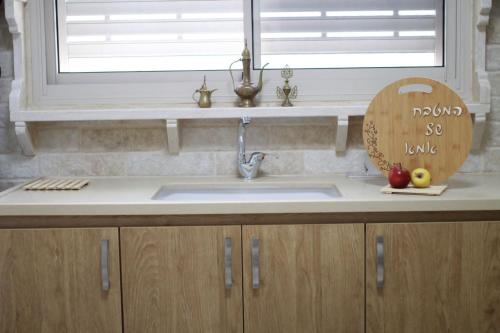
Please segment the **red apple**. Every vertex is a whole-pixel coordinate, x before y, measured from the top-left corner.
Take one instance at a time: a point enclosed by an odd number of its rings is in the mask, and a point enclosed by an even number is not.
[[[411,180],[411,177],[410,172],[402,167],[401,163],[395,163],[391,169],[390,170],[388,178],[390,185],[394,188],[402,189],[407,187]]]

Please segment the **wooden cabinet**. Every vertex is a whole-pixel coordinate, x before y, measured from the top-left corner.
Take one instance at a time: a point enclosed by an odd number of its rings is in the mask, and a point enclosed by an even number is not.
[[[220,226],[207,227],[125,228],[121,232],[121,241],[124,314],[125,333],[170,332],[174,333],[189,332],[218,333],[243,331],[241,258],[241,226],[218,227]],[[231,239],[231,248],[226,242]]]
[[[436,333],[446,332],[461,333],[500,332],[500,223],[473,222],[469,223],[386,224],[367,225],[366,247],[367,255],[366,261],[367,275],[366,279],[367,299],[367,332],[377,333],[388,332],[419,333],[423,332]],[[377,289],[377,253],[379,257],[379,285]],[[379,237],[379,247],[377,252],[377,237]],[[383,236],[383,247],[381,242]]]
[[[319,333],[323,332],[416,333],[479,333],[500,332],[500,222],[432,223],[366,224],[190,226],[75,229],[32,229],[0,230],[0,333],[64,332],[71,333],[164,333],[226,333]]]
[[[312,332],[364,332],[364,225],[292,225],[270,226],[243,226],[244,301],[245,333]]]
[[[364,225],[295,225],[291,226],[244,226],[242,235],[240,226],[210,227],[123,228],[121,233],[123,296],[125,332],[266,332],[364,332]],[[232,239],[231,286],[227,286],[227,239]],[[258,286],[254,285],[255,263],[255,255],[259,256]],[[255,248],[254,238],[259,240],[259,247]],[[244,260],[243,266],[241,261],[242,253]]]
[[[0,332],[5,333],[15,332],[19,333],[90,332],[99,332],[106,333],[121,332],[121,306],[119,264],[119,250],[118,229],[102,229],[4,230],[0,230]],[[101,264],[105,265],[106,270],[109,275],[109,288],[106,292],[102,290],[103,278],[108,281],[101,273]],[[108,241],[103,248],[103,239]]]

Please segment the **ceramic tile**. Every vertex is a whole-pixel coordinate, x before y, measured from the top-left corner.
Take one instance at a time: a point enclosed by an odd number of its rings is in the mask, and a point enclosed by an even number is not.
[[[183,151],[236,151],[237,147],[237,127],[189,127],[187,128],[181,127],[181,146]]]
[[[12,77],[13,75],[13,56],[12,51],[8,50],[0,50],[0,59],[1,77]]]
[[[269,140],[269,148],[273,150],[298,150],[320,148],[330,148],[334,146],[335,140],[335,126],[306,125],[308,126],[271,126],[269,132],[270,137]]]
[[[488,172],[500,172],[500,148],[489,148],[485,150],[484,155],[484,167],[483,171]]]
[[[158,128],[146,128],[142,129],[132,128],[115,128],[91,129],[81,128],[80,150],[84,152],[102,152],[125,151],[154,151],[166,148],[166,130]]]
[[[493,6],[493,9],[490,16],[490,21],[487,30],[487,43],[490,44],[500,44],[500,16],[497,12],[499,10],[495,7],[500,7],[500,6]]]
[[[0,154],[18,153],[20,152],[20,148],[18,144],[16,135],[15,134],[15,130],[13,125],[6,127],[0,127]]]
[[[347,149],[355,149],[364,148],[363,137],[363,119],[358,117],[353,118],[355,119],[351,120],[350,120],[349,124],[347,144]]]
[[[124,176],[126,173],[126,155],[109,153],[103,154],[58,153],[56,154],[42,154],[39,156],[40,162],[40,173],[46,176]]]
[[[321,174],[336,173],[359,172],[364,171],[364,158],[366,154],[365,149],[349,149],[344,153],[338,154],[333,150],[309,150],[304,152],[304,165],[306,174]]]
[[[78,128],[45,128],[38,128],[32,132],[36,146],[37,152],[75,152],[79,151],[80,137],[80,132]]]
[[[487,58],[486,62],[487,68],[487,70],[500,70],[500,45],[488,45],[487,48],[487,52],[486,54]]]
[[[137,153],[128,154],[127,165],[127,174],[130,176],[185,176],[204,176],[215,175],[215,158],[213,153],[208,153],[182,152],[178,155],[172,155],[165,152]]]
[[[237,159],[237,151],[226,151],[224,152],[218,152],[215,154],[216,162],[216,175],[225,176],[238,176]]]
[[[4,191],[13,187],[24,183],[30,179],[31,178],[15,178],[17,179],[0,180],[0,192],[3,191]]]
[[[492,96],[499,97],[500,97],[500,71],[492,71],[494,72],[489,72],[489,76],[491,84],[491,86]]]
[[[11,89],[11,85],[12,79],[10,78],[0,78],[0,103],[8,103],[9,95]]]
[[[11,50],[12,48],[12,40],[11,35],[8,30],[7,26],[6,25],[2,27],[4,28],[0,28],[0,50]],[[0,15],[1,20],[0,23],[5,21],[4,16],[2,11],[2,15]]]
[[[483,142],[487,147],[496,146],[496,147],[500,146],[500,122],[496,121],[488,121],[486,127],[485,137]]]
[[[266,152],[266,156],[262,163],[261,168],[262,174],[267,175],[290,175],[301,174],[304,172],[304,168],[303,151],[272,151],[270,152]]]
[[[0,178],[31,178],[39,176],[39,166],[37,157],[29,157],[23,156],[19,154],[2,154],[0,157]]]
[[[488,118],[490,120],[496,121],[500,121],[500,97],[493,97],[491,101],[491,105],[492,104],[490,115],[489,113]]]
[[[10,118],[8,103],[0,103],[0,127],[6,127],[10,126],[10,121],[9,116]]]
[[[303,160],[303,151],[267,151],[265,158],[262,163],[260,170],[262,175],[272,175],[276,176],[281,175],[291,175],[302,174],[304,169]],[[238,176],[237,156],[237,152],[218,152],[216,155],[216,175],[234,176]]]
[[[481,172],[483,168],[482,161],[482,156],[480,152],[476,153],[472,152],[468,157],[460,169],[459,172],[466,173],[474,173]]]

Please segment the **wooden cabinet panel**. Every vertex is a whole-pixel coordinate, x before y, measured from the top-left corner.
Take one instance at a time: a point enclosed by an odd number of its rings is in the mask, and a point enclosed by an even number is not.
[[[472,222],[467,223],[409,224],[387,224],[367,225],[367,280],[367,332],[380,333],[404,332],[409,333],[439,333],[444,332],[463,333],[500,332],[500,223]],[[377,290],[376,281],[376,236],[384,236],[384,286]]]
[[[243,332],[242,307],[241,244],[241,226],[218,227],[208,227],[123,228],[121,232],[124,316],[125,333],[168,332],[178,333],[191,332],[209,333],[236,332]],[[224,241],[226,237],[232,238],[232,287],[226,290],[225,279]]]
[[[49,229],[44,230],[0,230],[0,333],[30,333],[79,332],[85,333],[101,332],[106,333],[121,332],[121,309],[118,229]],[[109,240],[109,264],[110,290],[102,291],[102,285],[100,265],[101,257],[101,240]]]
[[[293,225],[271,226],[243,226],[244,280],[244,301],[245,333],[312,332],[364,332],[364,225],[340,225]],[[259,288],[254,290],[252,280],[252,240],[255,236],[259,241]]]

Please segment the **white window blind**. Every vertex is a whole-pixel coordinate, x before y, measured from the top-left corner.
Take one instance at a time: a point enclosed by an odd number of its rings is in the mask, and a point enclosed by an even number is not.
[[[220,0],[180,1],[160,0],[156,1],[142,0],[56,0],[59,53],[59,72],[93,72],[138,71],[215,70],[227,69],[229,64],[240,56],[244,38],[243,11],[243,0]]]
[[[294,68],[420,67],[443,66],[443,0],[216,0],[55,0],[57,16],[58,55],[60,72],[166,71],[201,70],[225,70],[232,61],[239,58],[246,32],[246,38],[252,42],[256,67],[268,62],[271,68],[282,68],[286,63]],[[244,29],[245,23],[252,21],[253,32]],[[251,1],[253,11],[243,4]]]
[[[259,64],[270,63],[270,68],[280,68],[287,64],[295,68],[334,68],[443,66],[443,0],[265,0],[254,0],[254,50]]]

